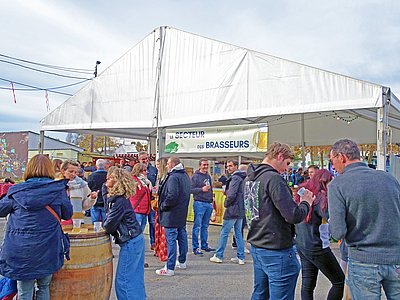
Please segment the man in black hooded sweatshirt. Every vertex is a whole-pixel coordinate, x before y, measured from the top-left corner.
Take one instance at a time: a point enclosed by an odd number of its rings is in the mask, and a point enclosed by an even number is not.
[[[260,165],[249,167],[248,175],[245,181],[245,199],[247,203],[247,191],[251,191],[251,222],[247,241],[252,245],[251,250],[254,268],[254,290],[251,299],[294,299],[297,279],[300,270],[300,266],[295,253],[293,240],[295,231],[294,224],[299,223],[305,218],[314,200],[311,192],[306,190],[298,206],[293,200],[291,191],[284,179],[280,174],[286,171],[293,158],[293,153],[288,145],[275,142],[268,149],[264,159]],[[245,203],[248,209],[249,204]]]

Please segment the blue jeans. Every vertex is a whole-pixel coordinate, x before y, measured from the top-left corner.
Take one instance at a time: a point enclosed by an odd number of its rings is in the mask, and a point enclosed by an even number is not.
[[[132,300],[134,299],[141,300],[146,298],[144,275],[144,267],[145,247],[143,234],[140,235],[120,245],[119,257],[115,280],[115,287],[117,298],[120,300]]]
[[[194,222],[192,232],[192,250],[199,248],[198,238],[199,236],[199,230],[200,232],[201,248],[204,249],[208,248],[208,242],[207,244],[208,236],[208,228],[211,216],[213,209],[212,203],[203,202],[199,201],[195,201],[193,206],[194,210]]]
[[[94,206],[90,208],[90,211],[92,223],[97,222],[104,222],[104,221],[106,217],[105,208],[103,207],[96,207]]]
[[[382,286],[388,300],[395,299],[400,299],[400,265],[392,265],[370,264],[360,262],[353,260],[350,257],[348,268],[348,281],[350,289],[352,295],[352,299],[356,300],[361,299],[366,300],[381,299],[381,288]]]
[[[136,217],[136,219],[138,222],[142,230],[143,233],[147,222],[147,215],[143,214],[135,213]]]
[[[254,274],[254,290],[251,299],[256,300],[272,299],[274,300],[281,299],[290,300],[294,299],[296,284],[300,269],[300,265],[298,261],[293,247],[279,250],[270,250],[251,246],[251,253],[253,258]]]
[[[18,297],[19,300],[32,300],[33,298],[35,280],[25,280],[23,281],[17,281]],[[52,277],[52,275],[47,275],[49,276],[39,279],[37,279],[37,286],[38,290],[36,293],[36,298],[34,299],[41,300],[49,300],[50,298],[50,292],[49,287]]]
[[[241,231],[243,219],[233,219],[225,220],[224,218],[222,228],[220,234],[220,238],[218,244],[218,246],[216,252],[216,256],[221,259],[223,259],[224,253],[224,251],[226,247],[228,237],[231,229],[234,228],[234,233],[236,237],[237,249],[237,257],[240,259],[244,259],[244,243]]]
[[[165,233],[167,245],[168,256],[167,265],[167,269],[174,270],[176,261],[177,251],[176,241],[178,240],[179,250],[179,254],[178,261],[181,263],[185,263],[188,250],[188,244],[186,228],[185,226],[180,228],[169,228],[165,227]]]
[[[151,209],[150,212],[150,214],[148,216],[149,229],[150,241],[150,245],[154,245],[155,243],[155,217],[156,213],[155,211]]]

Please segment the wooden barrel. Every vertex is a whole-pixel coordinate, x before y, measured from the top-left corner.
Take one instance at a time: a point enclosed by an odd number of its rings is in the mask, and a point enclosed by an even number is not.
[[[64,266],[57,272],[53,276],[50,287],[50,298],[63,300],[72,299],[83,299],[92,300],[109,299],[112,285],[113,275],[113,259],[111,243],[108,235],[103,231],[95,233],[92,225],[83,225],[83,228],[89,228],[88,233],[71,233],[71,226],[63,226],[64,231],[70,235],[71,246],[70,249],[70,256],[71,260],[65,262]]]

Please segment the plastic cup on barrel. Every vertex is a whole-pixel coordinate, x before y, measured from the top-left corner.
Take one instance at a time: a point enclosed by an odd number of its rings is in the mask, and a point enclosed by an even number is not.
[[[81,228],[81,224],[82,220],[80,219],[74,219],[72,220],[73,222],[73,228]]]
[[[94,232],[99,232],[102,228],[102,222],[95,222],[93,223],[94,227]]]

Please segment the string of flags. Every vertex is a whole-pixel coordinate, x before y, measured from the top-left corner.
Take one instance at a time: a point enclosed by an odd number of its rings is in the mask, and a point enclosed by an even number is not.
[[[43,90],[45,91],[45,103],[47,112],[51,111],[50,110],[50,107],[48,91],[47,90]],[[15,91],[14,84],[12,81],[10,81],[12,93],[12,96],[14,104],[18,103],[17,102]]]

